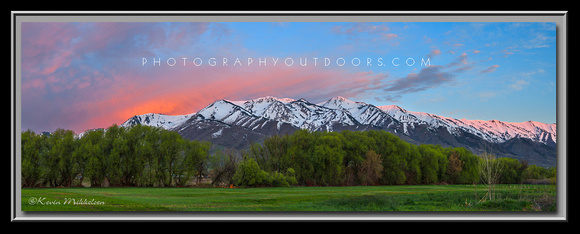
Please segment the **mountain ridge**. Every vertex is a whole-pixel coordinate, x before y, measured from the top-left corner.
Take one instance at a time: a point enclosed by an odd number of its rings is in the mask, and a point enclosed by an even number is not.
[[[509,157],[516,154],[499,146],[501,144],[513,146],[515,141],[526,139],[531,141],[524,144],[543,149],[529,152],[549,152],[549,158],[555,158],[555,148],[557,139],[556,123],[550,124],[533,121],[515,123],[496,120],[476,120],[458,119],[421,112],[409,111],[397,105],[377,106],[363,102],[358,102],[339,96],[317,104],[302,99],[281,98],[267,96],[248,100],[234,101],[223,99],[217,100],[195,113],[184,115],[166,115],[150,113],[131,117],[120,126],[129,127],[138,123],[176,131],[186,138],[194,140],[208,140],[226,147],[243,148],[254,142],[258,142],[269,136],[277,134],[290,134],[299,129],[305,129],[313,131],[372,130],[385,130],[416,144],[439,144],[446,146],[465,147],[473,151],[481,151],[481,145],[492,145],[496,152]],[[539,159],[546,155],[533,155]],[[511,144],[503,144],[510,140]],[[517,152],[528,152],[520,150]]]

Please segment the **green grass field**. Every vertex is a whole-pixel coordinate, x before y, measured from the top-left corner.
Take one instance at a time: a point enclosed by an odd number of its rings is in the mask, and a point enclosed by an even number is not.
[[[556,206],[556,185],[497,185],[494,201],[479,201],[485,194],[485,187],[481,185],[426,185],[406,186],[364,186],[342,187],[296,187],[274,188],[237,188],[233,189],[219,188],[141,188],[135,187],[111,188],[22,188],[21,211],[554,211]]]

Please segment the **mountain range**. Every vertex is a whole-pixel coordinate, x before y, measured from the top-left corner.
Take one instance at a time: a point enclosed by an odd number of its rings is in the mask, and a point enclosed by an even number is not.
[[[176,131],[186,139],[209,141],[218,146],[241,149],[275,134],[290,134],[299,129],[307,129],[313,131],[335,131],[350,130],[354,131],[375,130],[384,130],[392,133],[409,142],[416,144],[438,144],[445,147],[464,147],[477,154],[487,151],[502,157],[509,157],[526,160],[531,164],[542,166],[554,166],[556,162],[556,124],[549,124],[531,121],[516,123],[505,122],[496,120],[475,120],[457,119],[421,112],[408,111],[396,105],[376,106],[362,102],[355,102],[342,97],[335,97],[324,102],[315,104],[303,99],[298,100],[268,96],[244,101],[217,100],[196,113],[184,115],[167,115],[152,113],[133,116],[120,125],[128,127],[138,124],[161,127],[165,129]]]

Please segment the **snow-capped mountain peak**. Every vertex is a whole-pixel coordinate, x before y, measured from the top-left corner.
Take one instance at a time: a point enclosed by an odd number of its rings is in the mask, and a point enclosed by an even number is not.
[[[161,127],[165,129],[171,129],[182,124],[194,115],[195,113],[183,115],[167,115],[155,113],[146,113],[148,114],[137,115],[132,117],[119,126],[125,127],[129,127],[137,124],[141,124],[150,126]]]
[[[425,125],[428,129],[436,129],[443,127],[452,135],[458,136],[464,132],[472,134],[492,143],[501,143],[514,138],[527,138],[541,143],[556,142],[556,124],[548,124],[531,121],[519,123],[513,123],[494,120],[474,120],[458,119],[435,115],[430,113],[409,111],[395,105],[376,106],[362,102],[358,102],[339,96],[317,104],[311,103],[305,99],[278,98],[271,96],[267,96],[248,100],[239,101],[219,100],[214,102],[196,113],[172,116],[153,113],[135,116],[124,122],[121,126],[130,126],[136,124],[143,124],[161,127],[168,129],[174,129],[194,116],[199,120],[213,120],[228,124],[256,128],[258,123],[265,127],[264,121],[275,121],[281,124],[289,124],[299,129],[320,130],[333,131],[336,124],[343,126],[372,126],[376,128],[400,128],[404,134],[409,135],[414,128]]]
[[[385,105],[383,106],[376,106],[380,109],[385,112],[389,113],[402,112],[407,112],[404,109],[396,105]]]
[[[247,110],[240,106],[234,103],[227,100],[217,100],[206,107],[198,111],[196,115],[198,119],[200,118],[210,120],[215,120],[223,122],[228,124],[232,124],[236,123],[240,121],[240,119],[247,118],[257,117]]]
[[[362,105],[366,105],[366,103],[359,102],[355,102],[340,96],[339,96],[332,98],[325,102],[319,103],[318,105],[333,109],[344,109],[348,110],[353,108],[357,108],[361,106]]]
[[[239,106],[244,106],[246,102],[247,103],[268,103],[281,102],[285,104],[295,101],[294,99],[288,98],[279,98],[271,96],[264,96],[266,97],[262,97],[249,100],[237,101],[228,101],[235,104]]]
[[[248,100],[237,101],[217,100],[196,113],[174,116],[150,113],[142,115],[136,115],[124,122],[121,126],[129,127],[138,124],[160,127],[176,131],[186,139],[207,140],[219,145],[241,149],[275,134],[290,134],[299,129],[305,129],[313,131],[334,131],[349,130],[353,131],[376,130],[385,130],[417,144],[440,144],[446,146],[463,147],[480,152],[483,141],[490,143],[499,150],[494,152],[510,157],[516,155],[521,158],[534,160],[545,165],[552,163],[551,158],[555,158],[556,134],[556,124],[549,124],[532,121],[513,123],[494,120],[476,120],[458,119],[421,112],[410,111],[396,105],[376,106],[362,102],[353,101],[343,97],[335,97],[315,105],[304,98],[296,99],[267,96]]]
[[[429,113],[408,111],[396,105],[389,105],[387,106],[379,106],[379,108],[390,115],[395,119],[407,126],[412,127],[418,124],[426,124],[432,127],[445,127],[450,133],[455,134],[460,130],[476,135],[489,142],[497,143],[501,143],[514,138],[526,138],[540,142],[545,143],[549,140],[556,142],[556,124],[546,124],[533,121],[529,121],[518,123],[505,122],[497,120],[476,120],[458,119],[430,114]]]

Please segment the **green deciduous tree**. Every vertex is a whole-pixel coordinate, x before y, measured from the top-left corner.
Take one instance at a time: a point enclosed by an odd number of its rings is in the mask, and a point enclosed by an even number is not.
[[[522,173],[522,181],[531,180],[537,180],[547,178],[549,178],[550,174],[549,170],[545,168],[535,165],[529,165]]]
[[[439,166],[438,165],[437,155],[438,153],[432,148],[428,145],[420,145],[419,147],[421,158],[420,164],[422,176],[422,183],[429,184],[438,182],[438,178],[437,178]]]
[[[23,187],[33,187],[38,186],[42,179],[44,173],[43,162],[42,163],[43,158],[47,153],[46,145],[47,141],[46,137],[42,135],[36,135],[31,129],[21,133],[21,153],[22,157],[21,162],[21,178]]]
[[[344,137],[337,133],[330,132],[318,137],[312,157],[314,169],[314,179],[321,185],[337,185],[341,183],[343,178],[343,160],[345,153],[342,149],[344,142]]]
[[[523,170],[521,168],[521,164],[517,159],[509,158],[497,158],[498,162],[501,166],[502,169],[503,167],[502,173],[499,179],[499,183],[514,184],[520,183],[521,181],[521,174]]]
[[[180,157],[176,163],[176,175],[177,173],[176,181],[177,185],[184,186],[187,181],[191,178],[196,178],[196,184],[200,184],[201,180],[206,173],[208,165],[209,154],[210,144],[207,142],[187,141],[183,141],[183,153]]]
[[[22,187],[47,186],[144,186],[149,187],[184,186],[194,179],[198,185],[206,174],[211,176],[212,184],[251,186],[287,186],[295,184],[305,186],[372,185],[454,183],[460,184],[487,183],[482,172],[482,159],[465,148],[442,147],[438,145],[413,145],[386,131],[354,131],[330,132],[299,130],[290,135],[268,137],[261,143],[254,143],[246,152],[228,149],[210,150],[211,144],[183,139],[177,132],[155,127],[137,125],[127,128],[114,125],[108,128],[87,131],[80,137],[74,135],[72,131],[59,129],[47,136],[36,134],[29,130],[21,133],[22,171]],[[516,183],[525,180],[555,177],[555,168],[547,169],[535,166],[528,166],[526,162],[503,158],[490,160],[499,164],[503,171],[499,180],[493,183]]]
[[[114,125],[106,129],[89,130],[80,136],[75,136],[71,130],[58,129],[47,136],[37,135],[31,131],[22,132],[22,173],[23,179],[22,186],[28,187],[45,185],[50,187],[87,185],[94,186],[169,186],[183,185],[191,178],[205,173],[208,161],[210,144],[185,140],[176,132],[154,127],[139,125],[127,128]]]
[[[75,147],[74,143],[74,133],[70,130],[58,129],[50,135],[49,139],[51,147],[48,153],[48,158],[46,158],[50,167],[50,171],[49,175],[52,186],[71,186],[77,171],[73,169],[75,166],[73,162],[73,151]]]
[[[241,187],[249,187],[266,186],[271,183],[270,178],[267,172],[261,170],[257,162],[256,162],[251,158],[247,158],[239,164],[233,178],[235,185]]]

